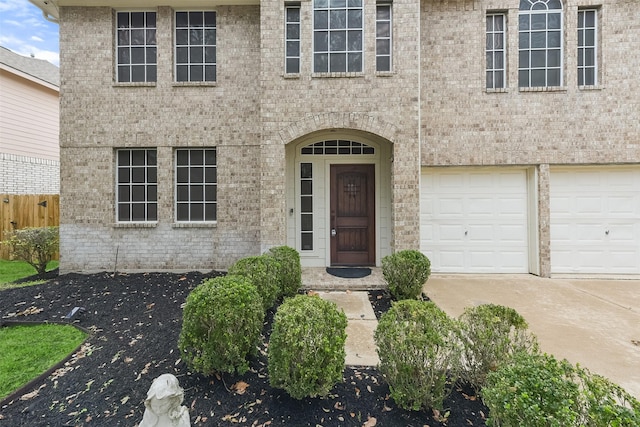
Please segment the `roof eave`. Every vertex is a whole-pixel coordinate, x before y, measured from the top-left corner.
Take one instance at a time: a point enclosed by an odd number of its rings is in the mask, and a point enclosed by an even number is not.
[[[50,22],[59,23],[59,11],[57,1],[51,0],[29,0],[29,2],[33,4],[42,10],[44,18]]]

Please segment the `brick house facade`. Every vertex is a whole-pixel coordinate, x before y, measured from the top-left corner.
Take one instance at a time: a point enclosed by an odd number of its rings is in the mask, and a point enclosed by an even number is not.
[[[461,1],[421,0],[185,1],[159,2],[95,1],[90,8],[74,6],[72,1],[57,0],[55,13],[60,25],[61,68],[61,271],[194,269],[225,268],[238,259],[284,243],[298,249],[304,266],[379,265],[383,256],[407,248],[419,249],[431,258],[433,272],[567,274],[640,274],[640,90],[633,75],[640,66],[640,56],[634,47],[640,30],[640,10],[636,1],[515,0]]]

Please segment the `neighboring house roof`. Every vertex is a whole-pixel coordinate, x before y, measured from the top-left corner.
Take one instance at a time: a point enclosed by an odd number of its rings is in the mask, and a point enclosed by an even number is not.
[[[42,81],[59,88],[60,84],[60,77],[59,68],[47,61],[24,56],[17,54],[6,48],[0,46],[0,67],[16,74],[28,75],[32,78]]]

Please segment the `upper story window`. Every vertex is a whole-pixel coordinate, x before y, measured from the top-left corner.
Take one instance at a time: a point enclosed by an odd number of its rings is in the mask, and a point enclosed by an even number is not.
[[[313,69],[315,73],[338,72],[363,72],[363,0],[313,0],[313,29],[314,34],[313,47],[314,56],[313,63]]]
[[[561,86],[563,79],[562,73],[563,61],[563,8],[561,0],[520,0],[519,15],[519,87],[523,88],[532,87],[544,87]]]
[[[216,221],[217,217],[217,157],[215,148],[207,149],[176,149],[176,221],[195,222]]]
[[[300,4],[289,4],[285,6],[285,73],[290,74],[296,74],[300,73]]]
[[[136,82],[156,82],[157,76],[157,55],[156,32],[156,12],[116,12],[117,25],[116,32],[116,74],[117,82],[125,83]]]
[[[116,214],[118,222],[148,222],[157,221],[157,151],[153,149],[117,149],[116,179],[117,205]]]
[[[486,19],[486,89],[501,89],[506,87],[506,17],[504,13],[488,13]]]
[[[597,59],[598,53],[597,10],[578,10],[578,56],[577,60],[578,64],[578,86],[597,85],[598,63]]]
[[[391,3],[378,3],[376,7],[376,71],[381,72],[388,72],[392,70],[392,10]]]
[[[175,61],[176,65],[175,76],[177,82],[216,82],[216,11],[177,11],[175,15]]]

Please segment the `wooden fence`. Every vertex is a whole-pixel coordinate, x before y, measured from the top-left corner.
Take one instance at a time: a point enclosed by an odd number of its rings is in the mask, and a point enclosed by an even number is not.
[[[29,227],[59,226],[59,195],[14,195],[4,194],[0,196],[0,241],[5,240],[5,233],[18,229]],[[10,259],[9,248],[4,245],[0,244],[0,259]]]

